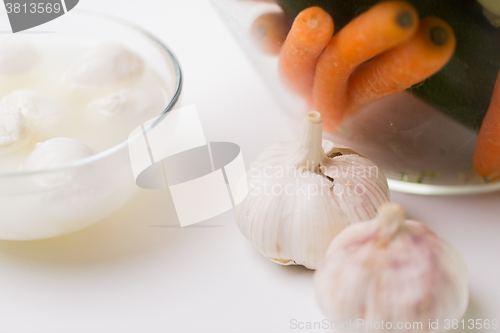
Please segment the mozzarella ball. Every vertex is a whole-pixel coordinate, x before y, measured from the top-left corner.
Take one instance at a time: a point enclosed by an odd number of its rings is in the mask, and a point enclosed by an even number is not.
[[[30,121],[34,128],[36,133],[43,136],[48,136],[59,126],[61,126],[61,122],[68,117],[67,109],[57,100],[43,93],[26,89],[19,89],[21,90],[16,90],[3,97],[2,102],[5,105],[19,108],[26,118]]]
[[[7,77],[26,73],[35,68],[40,62],[40,57],[38,53],[30,44],[14,38],[6,38],[0,41],[0,76]]]
[[[18,147],[23,143],[25,143],[32,134],[31,124],[27,120],[19,108],[5,105],[0,105],[0,154],[7,152],[16,147]]]
[[[478,0],[479,3],[490,12],[498,16],[500,16],[500,1],[496,0]]]
[[[105,116],[111,117],[125,115],[135,114],[143,112],[155,106],[157,102],[152,94],[144,91],[136,91],[128,89],[124,89],[94,101],[87,106],[90,111],[98,113]]]
[[[65,111],[63,106],[58,101],[43,93],[27,89],[20,89],[14,91],[3,97],[2,102],[4,104],[13,107],[18,107],[24,115],[27,118],[31,120],[38,120],[53,117],[59,115]]]
[[[143,62],[138,56],[121,45],[110,43],[92,49],[79,58],[73,66],[64,74],[64,79],[71,89],[88,88],[95,88],[122,84],[138,78],[143,73]]]
[[[56,168],[60,166],[65,166],[87,158],[93,155],[93,150],[81,142],[75,139],[63,137],[58,137],[39,143],[27,159],[23,167],[24,170],[33,171]],[[76,184],[79,174],[70,169],[61,171],[47,173],[37,176],[36,181],[39,185],[46,187],[52,187],[64,185],[70,183]]]

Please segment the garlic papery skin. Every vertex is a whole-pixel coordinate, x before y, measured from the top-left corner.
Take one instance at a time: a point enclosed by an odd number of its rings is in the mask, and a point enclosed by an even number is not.
[[[112,43],[108,43],[90,50],[86,53],[63,75],[63,79],[68,85],[71,90],[78,89],[88,89],[115,86],[130,82],[136,79],[143,73],[144,65],[141,58],[121,45]]]
[[[322,139],[322,119],[318,112],[312,111],[305,116],[301,135],[297,141],[276,144],[266,149],[252,165],[247,175],[249,193],[242,203],[236,207],[236,219],[239,229],[255,246],[262,255],[278,263],[286,265],[301,265],[314,270],[322,261],[327,248],[331,241],[342,229],[351,224],[372,219],[381,204],[389,201],[389,192],[386,178],[375,164],[346,147],[335,146],[332,142]]]
[[[418,333],[429,332],[446,332],[444,320],[460,320],[467,308],[469,296],[467,281],[467,270],[465,262],[457,250],[441,239],[429,228],[420,222],[405,219],[403,207],[395,203],[388,203],[381,207],[378,215],[374,220],[348,227],[335,238],[329,247],[323,263],[314,275],[314,289],[319,306],[325,315],[334,322],[357,321],[364,324],[356,327],[356,332],[387,332],[390,323],[392,332]],[[439,324],[438,329],[429,328],[429,324],[438,320]],[[411,328],[405,327],[397,327],[397,323],[412,323]],[[382,321],[386,323],[384,330],[379,326]],[[413,323],[423,323],[419,328]],[[366,325],[370,323],[379,325]]]

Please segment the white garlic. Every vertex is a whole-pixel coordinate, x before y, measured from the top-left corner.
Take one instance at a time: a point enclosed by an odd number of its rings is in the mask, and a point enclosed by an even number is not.
[[[35,68],[40,63],[40,57],[38,53],[30,44],[26,43],[21,40],[13,38],[4,38],[0,43],[0,76],[5,77],[9,77],[26,73]]]
[[[2,154],[12,150],[12,149],[17,148],[27,141],[31,136],[33,132],[31,124],[27,120],[19,108],[5,105],[0,105],[0,154]]]
[[[151,94],[145,91],[137,91],[129,89],[123,89],[119,91],[91,102],[88,106],[89,111],[98,113],[105,116],[112,117],[112,116],[127,115],[144,112],[155,105],[155,97]]]
[[[19,108],[25,117],[30,120],[31,124],[35,127],[36,132],[43,135],[48,135],[55,127],[60,125],[60,121],[64,119],[67,115],[66,110],[61,103],[49,96],[40,92],[27,89],[20,89],[12,92],[2,98],[2,104]]]
[[[386,178],[375,164],[348,148],[335,146],[332,142],[322,139],[322,119],[318,112],[312,111],[305,116],[301,136],[298,141],[277,144],[266,149],[252,166],[248,174],[249,193],[245,199],[236,209],[236,219],[241,232],[254,244],[261,254],[278,263],[286,265],[299,264],[311,269],[318,267],[331,240],[343,229],[350,224],[371,219],[376,215],[377,209],[381,204],[389,200],[389,192]]]
[[[30,155],[23,166],[23,170],[32,171],[36,171],[54,168],[71,164],[89,157],[93,155],[93,151],[87,146],[81,142],[75,139],[63,137],[58,137],[39,143]],[[37,175],[35,181],[41,186],[50,188],[70,184],[76,184],[80,173],[85,173],[85,169],[79,168],[78,171],[70,170]]]
[[[386,324],[384,328],[396,332],[447,332],[444,328],[444,320],[460,319],[465,313],[468,303],[467,269],[463,258],[451,245],[442,240],[429,228],[420,222],[405,219],[404,209],[399,205],[392,202],[381,206],[378,216],[374,220],[351,226],[340,233],[333,241],[328,250],[322,265],[315,273],[314,284],[316,298],[323,313],[334,322],[359,322],[356,332],[386,332],[380,325],[383,320]],[[429,322],[433,323],[439,321],[438,329],[429,329]],[[412,323],[411,327],[397,327],[397,323]],[[418,329],[414,323],[423,323]]]
[[[90,50],[81,57],[76,62],[63,76],[64,81],[68,84],[70,89],[93,88],[122,84],[138,78],[142,74],[144,65],[141,58],[121,45],[110,43],[99,46]]]

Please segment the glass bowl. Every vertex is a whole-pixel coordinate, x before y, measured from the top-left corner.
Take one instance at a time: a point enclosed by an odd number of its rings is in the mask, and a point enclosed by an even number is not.
[[[315,108],[314,100],[327,105],[336,104],[325,95],[336,89],[325,90],[326,82],[356,82],[353,73],[363,77],[362,67],[369,68],[380,55],[387,54],[403,42],[390,47],[357,64],[353,72],[341,70],[338,78],[333,73],[318,80],[319,66],[323,74],[329,70],[321,60],[326,50],[313,61],[313,71],[298,70],[303,66],[299,57],[293,58],[293,52],[313,53],[317,44],[304,44],[287,35],[294,19],[301,11],[312,6],[320,6],[332,15],[335,27],[333,38],[356,17],[379,4],[380,0],[274,0],[211,0],[218,13],[266,82],[269,90],[288,115],[300,121],[305,112],[313,108],[325,115],[341,112],[349,112],[333,130],[325,134],[325,138],[350,147],[379,165],[387,176],[391,190],[419,194],[437,194],[446,195],[480,193],[500,190],[500,182],[493,181],[494,177],[481,176],[473,169],[473,159],[481,123],[489,105],[500,62],[496,48],[500,48],[500,19],[475,0],[454,1],[408,0],[416,8],[417,18],[409,21],[410,25],[415,23],[415,33],[404,40],[409,45],[425,26],[424,22],[431,22],[429,16],[439,17],[451,26],[456,37],[456,47],[440,68],[420,81],[389,95],[373,97],[368,104],[360,98],[347,101],[352,105],[360,99],[363,106],[350,111]],[[367,42],[352,46],[361,34],[369,34],[370,30],[383,29],[375,21],[381,17],[373,16],[365,22],[373,25],[343,44],[356,49],[358,53],[371,47],[377,35],[372,34]],[[303,82],[311,82],[312,97],[300,96]],[[339,42],[330,47],[331,54],[343,54],[333,49]],[[377,83],[379,77],[375,74],[369,84]],[[347,90],[352,86],[339,84]],[[492,154],[482,154],[491,160]],[[495,142],[496,149],[500,148],[500,142]],[[281,50],[287,46],[285,56]],[[420,60],[419,65],[424,64],[426,60]],[[287,67],[279,67],[282,62]],[[384,89],[394,89],[390,85]],[[395,77],[387,76],[388,81]],[[492,3],[487,0],[480,3]],[[393,24],[398,24],[396,17]],[[342,78],[347,73],[348,79]]]
[[[118,135],[111,130],[106,135],[117,135],[115,139],[118,144],[80,161],[56,168],[31,172],[23,171],[0,174],[0,239],[9,240],[29,240],[53,237],[76,231],[96,223],[120,208],[135,195],[138,189],[132,172],[128,149],[128,136],[133,128],[127,133]],[[91,46],[106,42],[118,42],[139,55],[149,67],[155,71],[163,86],[165,104],[163,112],[159,109],[157,124],[176,103],[180,95],[182,84],[181,70],[177,61],[171,52],[163,43],[141,28],[120,19],[106,15],[87,11],[74,10],[57,19],[18,35],[22,38],[33,38],[36,42],[49,44],[55,40],[66,43],[83,42]],[[62,178],[76,179],[74,183],[61,186],[44,186],[44,179]],[[4,12],[0,17],[0,30],[5,32],[10,30],[7,16]],[[145,119],[138,119],[136,126],[152,117]],[[96,129],[88,128],[90,132]]]

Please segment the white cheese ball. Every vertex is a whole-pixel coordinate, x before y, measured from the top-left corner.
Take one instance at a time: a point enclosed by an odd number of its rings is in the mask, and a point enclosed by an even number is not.
[[[37,120],[54,116],[59,114],[65,111],[63,106],[55,99],[43,93],[27,89],[20,89],[14,91],[3,97],[2,102],[3,104],[20,108],[25,117],[31,120]]]
[[[500,16],[500,1],[496,0],[478,0],[479,3],[485,8],[492,13],[498,16]]]
[[[157,102],[154,96],[144,91],[136,91],[129,89],[124,89],[89,103],[88,107],[89,111],[98,113],[105,116],[110,117],[134,114],[141,113],[157,105]]]
[[[93,150],[81,142],[75,139],[63,137],[57,137],[37,144],[36,148],[29,156],[22,169],[29,171],[35,171],[56,168],[60,166],[64,166],[87,158],[93,155]],[[56,172],[51,172],[46,174],[42,174],[36,178],[36,182],[40,185],[46,187],[54,187],[64,185],[69,183],[76,184],[80,174],[70,169]]]
[[[19,146],[27,141],[33,132],[31,125],[27,120],[19,108],[5,105],[0,105],[0,154],[7,152],[14,148]]]
[[[6,38],[0,41],[0,76],[7,77],[26,73],[35,68],[40,62],[40,57],[37,51],[29,44],[23,41],[13,38]]]
[[[70,89],[91,88],[95,88],[122,84],[138,78],[142,74],[144,65],[142,59],[135,54],[119,44],[109,43],[111,44],[105,44],[90,50],[81,57],[76,62],[64,75],[64,81],[68,84]]]
[[[57,126],[59,126],[62,120],[67,117],[66,108],[57,100],[43,93],[26,89],[20,89],[12,92],[2,98],[2,103],[7,106],[19,108],[25,117],[30,120],[34,127],[36,132],[42,135],[48,135]]]

